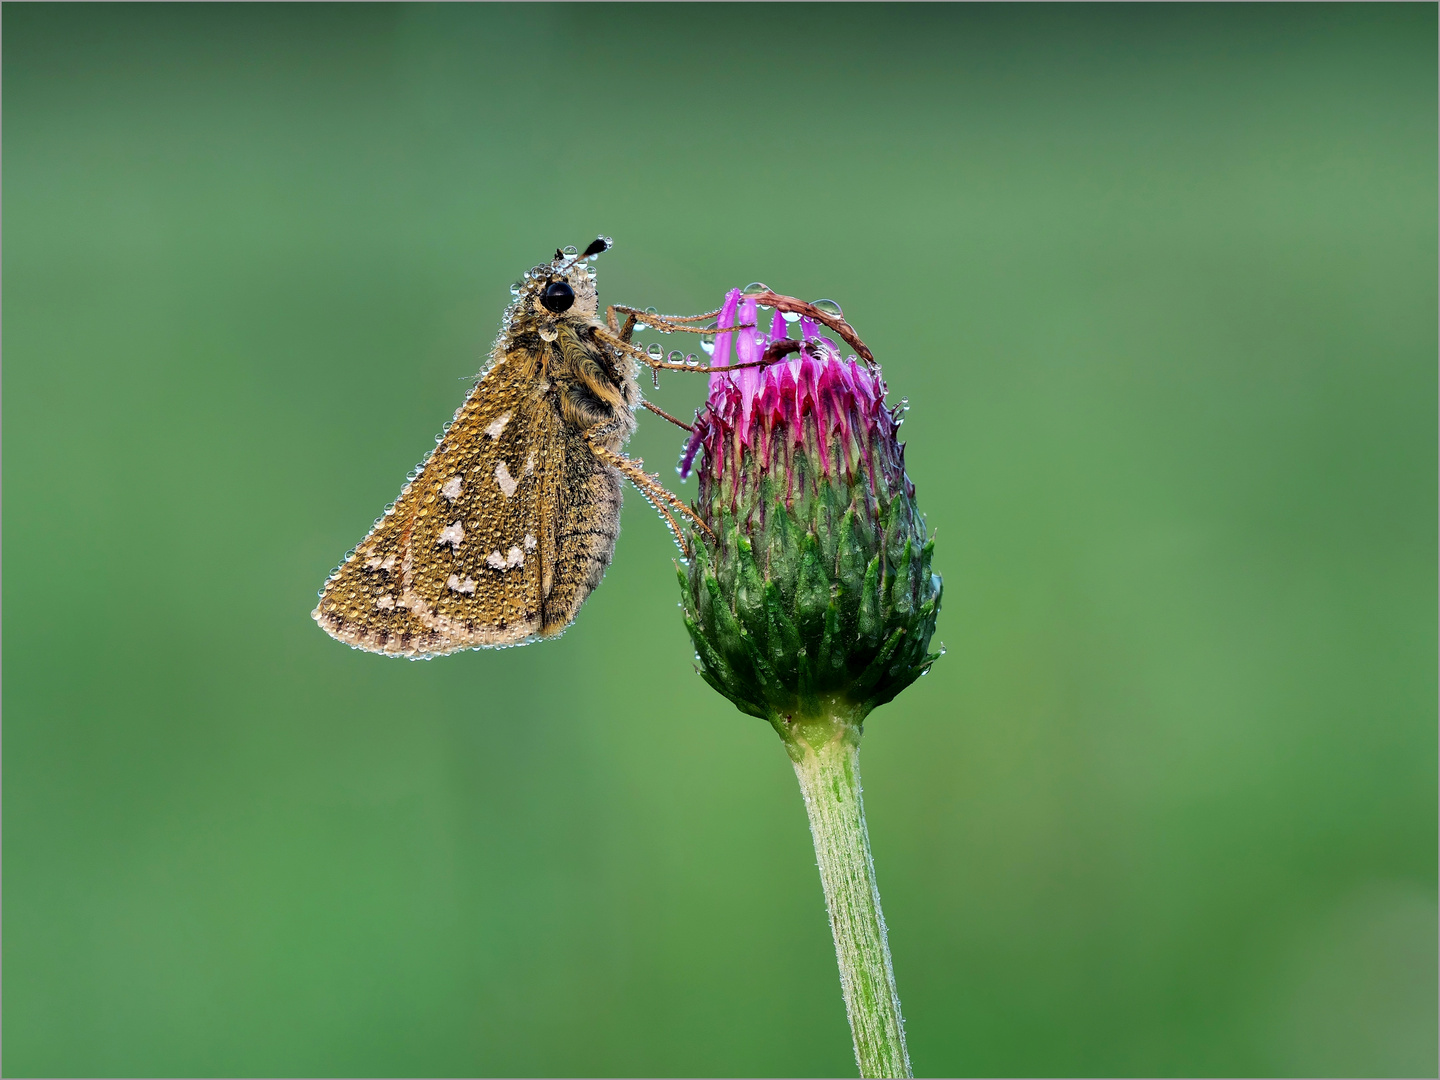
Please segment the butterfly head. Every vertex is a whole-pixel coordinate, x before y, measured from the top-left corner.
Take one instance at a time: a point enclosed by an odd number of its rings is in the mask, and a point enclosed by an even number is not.
[[[521,281],[512,286],[512,294],[517,298],[507,313],[506,324],[537,323],[543,328],[553,328],[560,321],[588,321],[598,314],[598,297],[593,263],[612,243],[609,237],[599,237],[581,252],[574,247],[557,250],[551,263],[534,266]]]

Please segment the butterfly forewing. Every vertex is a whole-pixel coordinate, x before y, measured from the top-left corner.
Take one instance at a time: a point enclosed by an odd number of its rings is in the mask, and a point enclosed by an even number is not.
[[[555,517],[548,479],[563,471],[563,441],[559,439],[553,406],[535,384],[534,357],[521,351],[499,359],[471,391],[439,445],[385,516],[326,584],[315,618],[336,638],[363,649],[404,656],[440,655],[460,649],[522,643],[543,631],[543,606],[555,557]]]

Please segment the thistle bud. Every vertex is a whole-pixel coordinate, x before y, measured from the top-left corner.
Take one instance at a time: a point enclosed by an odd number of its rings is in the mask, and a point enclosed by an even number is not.
[[[711,367],[764,363],[711,374],[707,404],[699,411],[679,469],[684,476],[698,465],[697,513],[715,537],[690,536],[692,557],[680,572],[684,621],[696,648],[700,676],[744,712],[770,721],[790,746],[798,725],[824,716],[858,730],[865,716],[925,673],[939,654],[928,652],[941,600],[941,578],[931,571],[932,550],[896,436],[902,410],[886,407],[886,386],[859,341],[846,336],[868,359],[841,359],[836,342],[823,335],[819,318],[839,312],[833,304],[820,308],[762,292],[776,307],[768,334],[757,327],[758,299],[734,290],[721,308]],[[800,338],[791,339],[784,309],[810,310],[798,319]]]

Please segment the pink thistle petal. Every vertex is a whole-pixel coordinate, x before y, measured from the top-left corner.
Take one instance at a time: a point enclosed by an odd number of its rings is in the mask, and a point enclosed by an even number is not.
[[[733,289],[727,295],[717,320],[717,331],[734,327],[740,298],[740,289]],[[724,367],[729,365],[733,333],[716,333],[715,348],[711,358],[710,367]],[[727,376],[720,374],[712,374],[710,384],[712,390],[716,388],[718,383],[724,382]]]

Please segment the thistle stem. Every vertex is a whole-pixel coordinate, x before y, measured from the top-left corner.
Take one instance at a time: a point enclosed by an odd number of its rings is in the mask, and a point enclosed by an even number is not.
[[[841,985],[861,1078],[907,1078],[912,1075],[864,814],[858,758],[859,728],[838,719],[818,723],[813,721],[782,732],[794,765],[808,814],[835,945]]]

